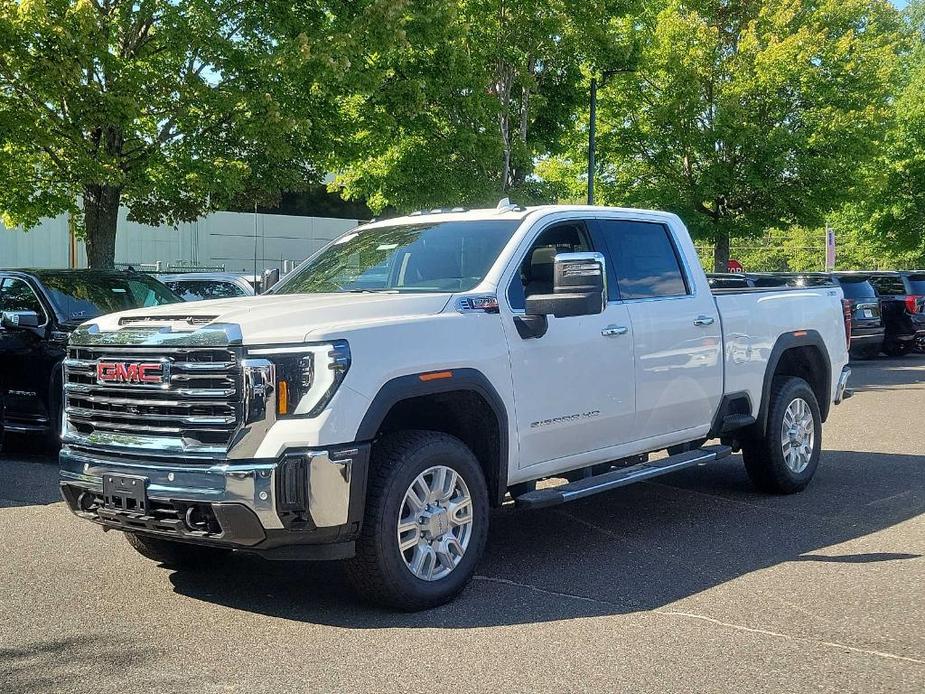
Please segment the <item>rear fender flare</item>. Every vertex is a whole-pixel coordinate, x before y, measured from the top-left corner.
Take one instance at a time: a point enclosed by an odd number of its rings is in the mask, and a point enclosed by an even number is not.
[[[787,351],[796,348],[809,346],[817,348],[822,355],[824,371],[823,378],[824,397],[818,403],[820,410],[822,421],[826,420],[830,408],[831,400],[832,376],[831,359],[822,336],[816,331],[808,329],[789,332],[779,336],[770,354],[763,381],[759,412],[757,417],[755,426],[759,435],[765,435],[770,404],[771,384],[776,374],[781,360]]]

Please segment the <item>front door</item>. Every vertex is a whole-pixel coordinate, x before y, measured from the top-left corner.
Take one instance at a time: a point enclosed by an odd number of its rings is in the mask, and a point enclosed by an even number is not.
[[[636,398],[636,416],[633,430],[641,440],[676,435],[678,440],[691,440],[704,436],[709,429],[723,393],[722,338],[720,320],[712,293],[702,290],[698,293],[692,275],[685,269],[678,241],[669,227],[660,223],[622,219],[601,219],[596,223],[600,234],[609,248],[620,294],[628,310],[634,333]]]
[[[7,329],[0,326],[0,398],[3,402],[3,416],[7,431],[22,431],[45,428],[48,424],[52,366],[48,354],[48,347],[45,336],[48,325],[48,317],[34,291],[24,279],[13,277],[0,278],[0,311],[35,311],[39,317],[40,328]]]
[[[633,332],[626,306],[617,301],[609,302],[602,314],[564,318],[548,317],[547,333],[539,338],[521,339],[514,322],[515,316],[523,312],[525,295],[552,293],[553,260],[556,253],[601,250],[594,247],[588,223],[570,221],[566,223],[554,223],[539,230],[527,253],[518,258],[514,274],[506,273],[506,293],[499,290],[504,329],[509,346],[519,444],[519,466],[523,468],[605,448],[631,440],[635,406],[633,363]]]

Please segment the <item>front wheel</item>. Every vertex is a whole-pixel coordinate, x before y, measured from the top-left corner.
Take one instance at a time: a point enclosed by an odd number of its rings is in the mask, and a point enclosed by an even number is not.
[[[347,562],[347,575],[359,595],[369,601],[406,611],[422,610],[448,602],[464,588],[473,574],[486,542],[489,517],[487,488],[483,472],[475,456],[459,439],[444,433],[427,431],[406,431],[387,435],[375,444],[372,452],[370,482],[363,528],[356,544],[356,556]]]
[[[742,444],[742,455],[748,475],[757,488],[768,493],[787,494],[800,491],[808,485],[817,470],[821,451],[821,417],[819,407],[813,390],[805,380],[795,377],[777,377],[772,382],[767,423],[764,436],[745,440]]]

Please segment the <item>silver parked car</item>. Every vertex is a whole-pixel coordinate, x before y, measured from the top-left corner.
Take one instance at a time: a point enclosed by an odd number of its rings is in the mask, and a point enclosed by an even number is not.
[[[217,272],[197,272],[193,273],[170,274],[158,275],[158,279],[185,301],[193,301],[230,298],[255,295],[254,288],[245,276],[233,273]]]

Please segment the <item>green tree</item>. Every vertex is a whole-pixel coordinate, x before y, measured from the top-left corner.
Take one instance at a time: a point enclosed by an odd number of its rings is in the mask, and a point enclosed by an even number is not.
[[[355,2],[255,2],[251,0],[0,0],[0,180],[0,213],[5,224],[33,226],[39,218],[67,211],[76,215],[85,239],[90,267],[112,266],[119,206],[125,204],[132,219],[152,224],[190,220],[237,199],[268,202],[283,188],[295,188],[320,179],[338,111],[333,95],[345,78],[362,38],[383,42],[389,37],[380,18],[392,3],[381,0]]]
[[[629,0],[435,0],[428,9],[401,18],[402,41],[376,53],[369,62],[377,74],[369,79],[369,89],[345,99],[342,107],[350,122],[339,148],[343,159],[333,186],[350,198],[366,197],[375,211],[389,205],[405,210],[443,204],[485,204],[508,192],[522,201],[540,200],[547,194],[533,174],[534,160],[558,152],[561,140],[587,96],[583,65],[612,62],[627,51],[630,23],[625,16]]]
[[[864,168],[864,182],[854,199],[831,217],[834,227],[853,233],[868,247],[871,256],[884,259],[898,267],[925,266],[925,1],[915,0],[907,6],[905,13],[911,32],[911,48],[905,55],[891,125],[879,156]]]
[[[601,93],[599,137],[600,196],[606,203],[667,208],[682,216],[696,237],[714,242],[714,268],[725,269],[731,237],[755,236],[772,227],[821,226],[824,215],[847,199],[856,183],[861,164],[876,154],[888,117],[904,36],[899,13],[884,0],[771,0],[761,3],[738,0],[665,0],[648,5],[640,20],[644,25],[636,72],[617,75]],[[544,165],[540,174],[558,176],[556,182],[566,189],[575,184],[561,181],[563,176],[575,178],[584,152],[581,137],[576,137],[567,162]]]

